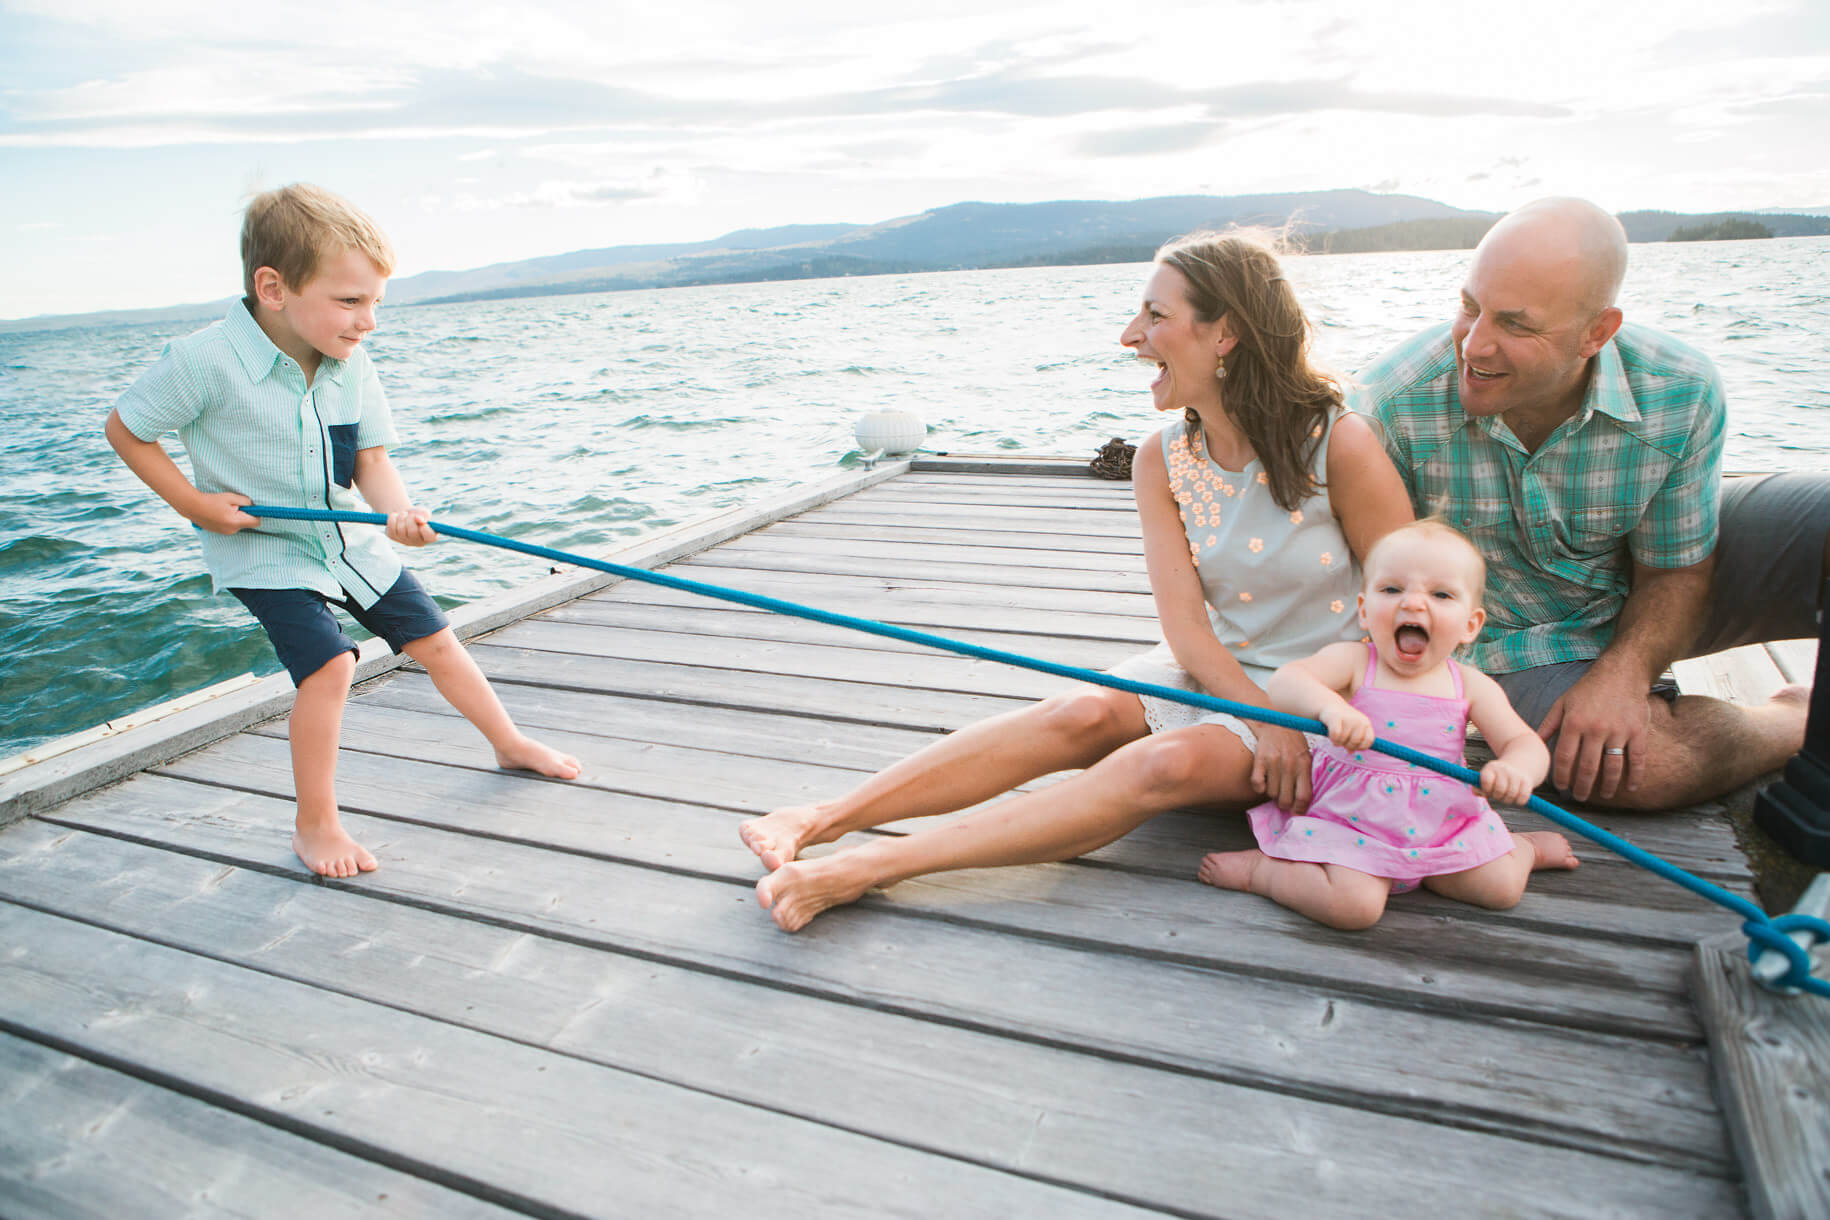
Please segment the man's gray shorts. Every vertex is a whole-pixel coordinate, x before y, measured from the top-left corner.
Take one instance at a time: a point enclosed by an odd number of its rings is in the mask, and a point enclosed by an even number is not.
[[[1825,538],[1830,532],[1830,475],[1781,474],[1764,477],[1741,477],[1724,480],[1709,621],[1688,655],[1701,656],[1746,644],[1817,636],[1817,600],[1827,574],[1823,569]],[[1586,672],[1591,662],[1576,661],[1493,675],[1525,722],[1536,729],[1555,702]],[[1677,692],[1666,682],[1653,690],[1671,699]]]

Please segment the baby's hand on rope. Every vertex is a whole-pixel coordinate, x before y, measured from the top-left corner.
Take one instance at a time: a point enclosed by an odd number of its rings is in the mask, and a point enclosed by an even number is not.
[[[202,493],[194,506],[186,516],[199,527],[213,533],[231,535],[243,529],[258,526],[260,520],[242,511],[242,507],[253,503],[249,497],[235,492]]]
[[[429,525],[429,511],[415,505],[406,510],[387,514],[386,534],[389,539],[399,544],[412,547],[420,547],[435,541],[438,535]]]
[[[1518,767],[1497,758],[1485,764],[1480,773],[1482,793],[1493,803],[1516,806],[1524,805],[1530,800],[1533,784],[1531,777]]]
[[[1320,718],[1328,730],[1329,738],[1337,745],[1348,750],[1362,750],[1371,746],[1375,739],[1372,724],[1366,715],[1343,701],[1336,706],[1324,710]]]

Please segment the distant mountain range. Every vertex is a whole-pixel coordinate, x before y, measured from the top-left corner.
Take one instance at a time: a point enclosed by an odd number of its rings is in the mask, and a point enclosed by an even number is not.
[[[1230,196],[1175,196],[1124,202],[1068,201],[1031,204],[963,203],[869,225],[802,225],[742,230],[705,242],[612,246],[458,271],[434,271],[394,280],[389,287],[390,306],[720,283],[977,268],[1146,261],[1170,237],[1196,229],[1255,223],[1284,229],[1292,239],[1317,252],[1471,248],[1499,214],[1465,210],[1423,198],[1345,190]],[[1830,214],[1767,211],[1696,214],[1644,211],[1619,214],[1632,241],[1663,241],[1678,227],[1755,217],[1777,236],[1830,234]],[[233,298],[193,305],[0,321],[0,332],[204,319],[220,316]]]

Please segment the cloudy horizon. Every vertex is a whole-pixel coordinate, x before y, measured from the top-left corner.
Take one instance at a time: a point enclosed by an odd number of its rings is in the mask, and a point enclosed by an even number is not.
[[[1549,193],[1583,194],[1610,208],[1703,211],[1830,205],[1830,169],[1808,149],[1830,146],[1830,10],[1806,0],[1599,6],[1559,0],[1496,13],[1396,2],[1223,3],[1135,12],[1082,3],[979,5],[935,0],[913,15],[877,17],[848,4],[793,4],[782,10],[685,0],[665,10],[533,2],[502,8],[269,4],[232,15],[193,0],[138,8],[116,0],[0,1],[0,167],[6,266],[0,318],[160,306],[222,298],[238,288],[237,211],[253,189],[312,180],[350,197],[390,230],[406,276],[622,244],[706,240],[743,227],[880,221],[962,201],[1014,202],[1364,188],[1497,212]]]

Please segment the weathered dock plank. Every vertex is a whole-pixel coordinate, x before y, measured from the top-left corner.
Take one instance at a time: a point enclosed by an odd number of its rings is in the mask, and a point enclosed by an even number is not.
[[[871,652],[913,653],[926,658],[948,655],[929,646],[885,636],[848,631],[823,623],[730,605],[665,605],[641,601],[633,594],[624,597],[584,599],[491,635],[488,642],[512,643],[521,638],[516,632],[552,624],[582,624],[634,634],[650,630],[724,638],[820,644],[864,661]],[[1146,641],[1058,634],[1064,624],[1052,614],[1044,624],[1051,632],[977,629],[950,625],[934,632],[956,641],[1035,655],[1046,649],[1046,660],[1096,669],[1104,669],[1151,646]],[[618,638],[607,633],[592,643],[594,649],[609,652]],[[1033,615],[1023,621],[1038,626]]]
[[[811,522],[789,521],[746,535],[742,540],[700,553],[696,558],[707,563],[722,562],[722,556],[833,557],[855,562],[878,561],[884,574],[922,572],[929,562],[1004,566],[1035,563],[1038,538],[1032,535],[996,540],[981,532],[970,542],[957,539],[947,542],[917,540],[901,529],[892,534],[818,526]],[[1147,573],[1145,561],[1134,549],[1108,550],[1083,549],[1067,543],[1046,550],[1048,572],[1093,572],[1132,580]],[[1033,545],[1008,545],[1004,542],[1020,543],[1025,536]]]
[[[485,861],[459,834],[354,815],[348,821],[385,862],[362,892],[446,914],[887,1010],[1276,1091],[1544,1142],[1606,1146],[1619,1156],[1676,1163],[1707,1161],[1728,1172],[1702,1058],[1687,1044],[1545,1027],[1526,1018],[1465,1020],[1350,992],[1203,969],[1200,954],[1151,958],[1110,942],[1000,935],[947,920],[844,918],[822,922],[812,937],[782,937],[760,922],[747,886],[498,841]],[[271,829],[284,803],[219,790],[133,780],[132,808],[99,808],[99,795],[60,810],[60,824],[173,847],[218,863],[297,876]],[[1389,1064],[1420,1039],[1446,1050],[1393,1075]],[[1013,954],[1025,962],[1021,979],[1010,977]]]
[[[1766,650],[1787,683],[1811,683],[1814,674],[1819,646],[1817,640],[1802,639],[1782,641],[1766,645]]]
[[[1140,536],[1094,536],[1083,534],[1069,536],[1043,529],[1004,530],[998,520],[983,521],[977,529],[941,528],[924,524],[921,517],[905,513],[900,524],[874,519],[867,523],[849,523],[824,516],[793,518],[770,526],[757,534],[814,539],[862,539],[880,541],[894,539],[909,543],[934,544],[959,548],[998,547],[1016,550],[1043,550],[1051,553],[1051,561],[1067,567],[1076,562],[1095,562],[1089,556],[1139,557]]]
[[[384,862],[380,872],[333,884],[306,876],[287,846],[291,783],[284,719],[215,726],[110,764],[143,772],[99,791],[38,788],[31,818],[0,831],[0,1063],[27,1062],[29,1087],[0,1097],[55,1121],[20,1147],[34,1168],[0,1180],[70,1198],[79,1171],[121,1184],[159,1152],[237,1185],[240,1160],[276,1146],[277,1176],[344,1166],[324,1209],[354,1213],[372,1188],[383,1214],[763,1214],[1345,1216],[1396,1213],[1736,1216],[1747,1204],[1687,979],[1695,943],[1734,922],[1701,899],[1591,848],[1579,871],[1540,878],[1516,910],[1488,913],[1425,894],[1403,897],[1370,932],[1334,933],[1253,896],[1217,892],[1191,879],[1201,853],[1250,841],[1236,814],[1178,810],[1078,862],[932,876],[875,894],[789,938],[754,903],[759,864],[735,835],[745,815],[834,793],[954,727],[1055,691],[1070,682],[597,574],[565,572],[463,614],[476,656],[519,723],[580,756],[586,773],[571,785],[502,771],[416,668],[377,656],[347,710],[338,786],[350,827]],[[786,509],[750,510],[622,552],[694,577],[1089,668],[1106,668],[1157,640],[1128,485],[1049,474],[1081,463],[924,460],[799,492]],[[1719,805],[1653,817],[1598,813],[1591,820],[1742,894],[1751,877]],[[252,1174],[224,1211],[271,1187]]]
[[[1750,981],[1745,939],[1733,933],[1700,941],[1695,952],[1698,1008],[1710,1035],[1709,1044],[1718,1090],[1746,1179],[1752,1213],[1763,1220],[1783,1220],[1830,1215],[1830,1001],[1818,997],[1777,995],[1757,987]],[[1814,953],[1819,978],[1830,961],[1830,951]]]
[[[799,1112],[840,1129],[939,1150],[962,1159],[1186,1212],[1205,1211],[1217,1184],[1289,1180],[1317,1166],[1317,1152],[1290,1136],[1290,1124],[1264,1121],[1267,1109],[1301,1114],[1309,1136],[1325,1140],[1328,1183],[1317,1201],[1329,1210],[1400,1207],[1416,1188],[1391,1179],[1388,1160],[1425,1139],[1440,1156],[1496,1168],[1508,1191],[1525,1192],[1555,1162],[1548,1149],[1462,1128],[1444,1131],[1323,1102],[1273,1098],[1203,1076],[932,1022],[827,997],[773,988],[476,922],[455,923],[427,910],[376,902],[372,895],[193,860],[90,835],[53,838],[48,830],[0,872],[34,905],[119,930],[156,927],[163,943],[253,969],[417,1011],[450,1023],[761,1106],[797,1099]],[[1620,1165],[1591,1155],[1558,1183],[1566,1203],[1607,1183]],[[1635,1164],[1625,1172],[1676,1199],[1684,1188],[1673,1169]],[[1273,1210],[1278,1196],[1261,1188],[1228,1192],[1230,1206]],[[1421,1198],[1446,1208],[1467,1185],[1444,1177],[1424,1187]]]
[[[672,704],[505,685],[503,699],[520,724],[553,732],[572,749],[588,753],[584,785],[626,790],[635,787],[669,799],[755,813],[792,801],[830,796],[935,738],[935,733],[738,709]],[[1565,915],[1565,926],[1612,928],[1624,936],[1656,938],[1688,944],[1724,922],[1719,909],[1598,849],[1589,853],[1584,867],[1532,892],[1534,902],[1587,913]],[[473,768],[488,766],[473,736],[419,673],[409,670],[359,696],[346,714],[346,749]],[[1204,852],[1248,846],[1250,834],[1240,819],[1217,811],[1191,810],[1164,814],[1089,858],[1099,863],[1185,879]],[[1751,891],[1728,825],[1718,816],[1660,819],[1623,815],[1597,820],[1729,888]],[[716,752],[684,754],[678,771],[651,761],[648,746],[661,745],[674,752],[700,740],[717,742]],[[1469,919],[1525,919],[1519,912],[1481,912],[1451,903],[1443,907]],[[1433,906],[1447,901],[1421,892],[1406,897],[1406,906]],[[253,732],[283,737],[284,723],[272,722]],[[922,826],[920,820],[882,828],[890,834]],[[1691,835],[1715,846],[1701,851],[1687,850]],[[762,759],[764,771],[748,772],[748,758]],[[774,762],[792,765],[792,772],[770,766]],[[1049,776],[1024,789],[1047,786]],[[1537,819],[1514,813],[1520,823]]]
[[[1785,681],[1767,648],[1762,645],[1748,645],[1712,655],[1675,662],[1671,668],[1681,690],[1690,693],[1708,693],[1715,697],[1742,704],[1756,704],[1766,701]]]
[[[0,1112],[15,1120],[0,1122],[0,1215],[38,1220],[106,1220],[322,1213],[342,1217],[410,1217],[494,1220],[519,1214],[147,1081],[24,1039],[0,1032]]]
[[[522,1211],[682,1215],[741,1210],[745,1215],[925,1215],[937,1204],[950,1214],[995,1217],[1024,1212],[1090,1216],[1146,1214],[1122,1203],[883,1141],[469,1029],[331,990],[299,983],[20,907],[0,907],[0,937],[17,946],[8,956],[9,986],[0,993],[0,1018],[88,1057],[181,1081],[225,1107],[390,1161],[452,1187]]]
[[[1000,510],[989,519],[986,510],[963,504],[942,504],[921,512],[922,527],[931,530],[948,530],[971,534],[990,529],[1002,534],[1038,534],[1062,538],[1074,546],[1083,538],[1123,539],[1136,543],[1141,536],[1134,511],[1128,514],[1117,507],[1066,511],[1047,508]],[[872,527],[884,531],[893,530],[911,515],[905,503],[891,502],[844,504],[821,516],[826,524]]]
[[[785,551],[773,548],[723,548],[674,569],[711,582],[724,580],[718,569],[755,570],[763,567],[772,572],[871,577],[882,580],[920,580],[994,587],[997,573],[987,569],[1008,562],[1009,548],[983,548],[987,555],[960,555],[957,549],[930,548],[937,553],[893,559],[872,555],[860,556],[826,548]],[[1140,567],[1129,570],[1025,566],[1025,584],[1036,588],[1085,590],[1150,595],[1147,575]]]
[[[1686,960],[1602,929],[1606,939],[1566,936],[1545,947],[1516,916],[1457,924],[1456,944],[1428,954],[1440,969],[1413,974],[1401,951],[1443,923],[1445,908],[1399,906],[1371,933],[1354,936],[1310,928],[1299,916],[1267,903],[1231,902],[1196,884],[1111,869],[1079,870],[1071,884],[1048,869],[914,881],[869,899],[955,920],[970,918],[1057,938],[1107,943],[1193,962],[1264,973],[1305,973],[1374,994],[1434,995],[1503,1015],[1562,1013],[1571,1023],[1601,1029],[1630,1027],[1679,1039],[1696,1035],[1693,1022],[1669,1020],[1670,999],[1683,991]],[[638,806],[606,827],[591,811],[603,801],[582,796],[579,789],[481,770],[457,771],[409,759],[366,756],[348,758],[343,769],[344,807],[561,849],[600,852],[608,858],[679,868],[741,884],[757,876],[754,860],[737,840],[732,811],[670,803],[661,810],[674,832],[650,845],[642,841],[643,822],[658,812],[648,797],[627,797]],[[281,742],[244,737],[223,750],[181,760],[162,770],[172,776],[284,797],[290,792],[289,756]],[[1525,920],[1553,918],[1555,908],[1529,899],[1520,909]],[[626,847],[604,848],[601,836],[613,827]],[[704,829],[688,833],[682,820],[698,822]],[[411,802],[399,797],[402,786],[417,794]],[[1140,939],[1138,926],[1161,931]]]

